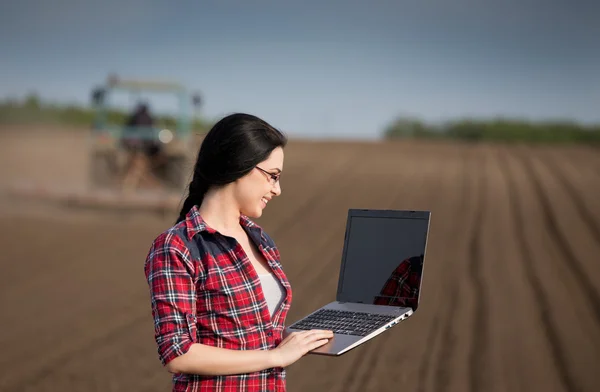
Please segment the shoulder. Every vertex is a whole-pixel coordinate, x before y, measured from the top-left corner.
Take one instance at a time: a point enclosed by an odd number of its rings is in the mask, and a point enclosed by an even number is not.
[[[157,235],[151,243],[145,261],[145,268],[147,271],[157,269],[171,268],[179,266],[190,270],[194,270],[192,252],[190,248],[190,241],[187,241],[187,234],[184,224],[178,223]]]
[[[151,250],[155,251],[168,249],[168,250],[177,252],[184,253],[188,250],[185,227],[182,222],[180,222],[157,235],[151,244]]]

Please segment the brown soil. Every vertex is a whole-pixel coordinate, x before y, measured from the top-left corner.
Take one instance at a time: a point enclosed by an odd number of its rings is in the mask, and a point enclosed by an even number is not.
[[[285,172],[282,178],[283,195],[272,202],[259,222],[277,242],[295,294],[287,324],[335,298],[347,208],[427,209],[433,212],[420,308],[412,318],[339,358],[307,356],[288,369],[288,391],[362,391],[600,391],[600,154],[588,147],[514,147],[420,142],[372,143],[313,142],[294,140],[286,150]],[[171,378],[158,362],[143,263],[151,241],[174,221],[177,211],[164,215],[69,209],[39,200],[18,200],[0,197],[1,262],[0,295],[2,314],[0,391],[169,391]],[[0,130],[0,187],[23,178],[62,187],[85,182],[87,160],[84,134],[75,130],[13,128]]]

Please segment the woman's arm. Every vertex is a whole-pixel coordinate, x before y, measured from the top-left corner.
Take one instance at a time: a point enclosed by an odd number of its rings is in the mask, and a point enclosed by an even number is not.
[[[227,375],[254,372],[275,367],[286,367],[297,361],[309,352],[327,343],[333,336],[333,332],[324,330],[309,330],[300,332],[294,332],[281,341],[277,348],[270,350],[251,350],[245,351],[224,349],[200,344],[193,344],[186,353],[175,358],[166,364],[167,369],[173,373],[182,373],[208,375]]]
[[[276,363],[276,358],[271,350],[234,350],[215,347],[197,343],[193,343],[190,347],[188,351],[184,354],[175,358],[165,365],[167,370],[172,373],[182,373],[204,375],[228,375],[254,372],[278,366]]]

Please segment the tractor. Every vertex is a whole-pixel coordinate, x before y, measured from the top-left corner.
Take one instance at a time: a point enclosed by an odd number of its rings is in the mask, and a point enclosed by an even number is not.
[[[131,192],[143,189],[145,184],[151,190],[180,192],[185,187],[189,166],[191,140],[192,116],[189,109],[198,109],[201,103],[200,95],[188,92],[181,84],[161,81],[124,80],[110,75],[105,84],[94,89],[91,96],[92,105],[95,113],[89,140],[90,153],[89,172],[89,189],[94,190],[107,189]],[[176,96],[178,108],[178,114],[170,124],[153,122],[152,126],[132,126],[110,110],[111,98],[123,93],[131,99],[138,99],[142,93]],[[147,144],[160,147],[160,155],[156,158],[150,157],[139,149],[129,147],[137,145],[142,146]]]
[[[180,84],[168,82],[132,80],[123,80],[110,75],[105,84],[92,90],[91,98],[94,116],[89,137],[89,151],[88,182],[82,187],[71,188],[65,184],[44,184],[28,181],[20,181],[9,187],[8,194],[20,199],[26,197],[86,208],[106,208],[120,211],[127,210],[156,210],[165,213],[174,211],[181,202],[181,197],[190,173],[192,153],[189,149],[195,145],[192,139],[192,109],[198,109],[202,101],[199,95],[190,93]],[[130,126],[119,111],[111,110],[112,100],[120,95],[138,99],[143,94],[150,93],[175,96],[179,115],[154,122],[149,126]],[[156,146],[160,152],[156,157],[139,146]]]

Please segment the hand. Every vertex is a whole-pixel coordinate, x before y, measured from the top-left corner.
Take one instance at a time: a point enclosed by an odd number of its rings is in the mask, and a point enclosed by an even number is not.
[[[298,360],[310,351],[315,349],[329,342],[329,341],[334,335],[332,331],[320,330],[308,330],[310,331],[294,332],[281,341],[277,348],[272,350],[276,367],[287,367]]]

